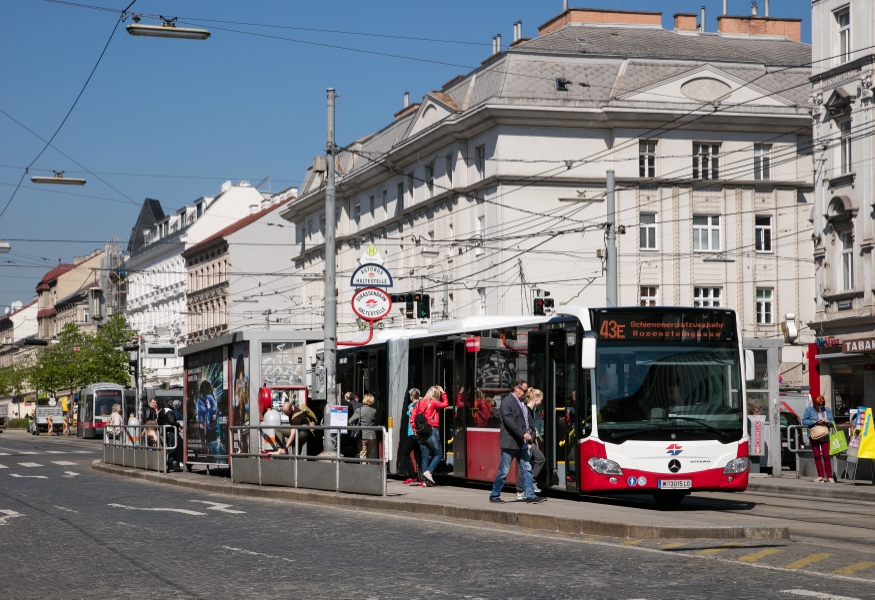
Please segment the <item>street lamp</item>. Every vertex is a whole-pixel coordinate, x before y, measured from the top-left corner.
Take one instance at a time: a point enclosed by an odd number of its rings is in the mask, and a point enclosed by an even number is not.
[[[41,184],[72,185],[79,185],[77,186],[85,185],[86,180],[82,178],[70,178],[64,177],[64,171],[59,172],[54,171],[52,176],[32,176],[30,180],[34,183]]]
[[[159,25],[144,25],[139,23],[139,17],[134,16],[134,23],[127,25],[126,29],[130,35],[134,36],[200,40],[205,40],[209,38],[211,34],[208,30],[201,29],[177,27],[175,22],[178,18],[168,19],[161,16],[163,23]]]

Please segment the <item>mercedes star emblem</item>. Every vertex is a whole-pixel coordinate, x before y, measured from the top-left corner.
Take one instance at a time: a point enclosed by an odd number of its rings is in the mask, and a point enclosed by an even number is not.
[[[673,473],[677,473],[681,468],[681,464],[679,460],[675,459],[674,459],[669,462],[668,466],[669,470]]]

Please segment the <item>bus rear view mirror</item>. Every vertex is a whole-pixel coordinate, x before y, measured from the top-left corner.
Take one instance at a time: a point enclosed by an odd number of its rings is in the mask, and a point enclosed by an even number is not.
[[[596,338],[592,337],[583,337],[581,348],[581,360],[582,358],[581,368],[585,370],[596,368]]]
[[[746,381],[750,382],[756,380],[756,372],[754,354],[752,350],[744,350],[745,365],[745,369]]]

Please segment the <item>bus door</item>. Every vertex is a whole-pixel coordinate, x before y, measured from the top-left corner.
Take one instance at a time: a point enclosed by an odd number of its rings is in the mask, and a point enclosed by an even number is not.
[[[453,474],[460,477],[467,477],[467,438],[466,425],[469,421],[470,400],[474,397],[466,383],[466,370],[465,363],[467,355],[465,339],[458,339],[447,343],[446,347],[453,364],[452,377],[452,394],[448,393],[453,411]]]
[[[434,372],[433,385],[438,385],[444,388],[450,403],[448,407],[442,411],[440,426],[440,434],[444,459],[450,472],[454,472],[455,458],[455,452],[454,447],[456,442],[455,429],[455,397],[456,393],[454,375],[454,341],[446,341],[433,345],[426,345],[425,350],[426,361],[433,356],[434,364]]]

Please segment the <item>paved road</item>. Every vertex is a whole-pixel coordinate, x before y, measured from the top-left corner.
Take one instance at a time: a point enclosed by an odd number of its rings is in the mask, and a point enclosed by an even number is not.
[[[231,597],[338,598],[739,598],[872,597],[875,557],[796,542],[750,542],[742,546],[719,543],[591,538],[448,519],[418,517],[387,511],[364,511],[246,498],[231,498],[98,473],[88,467],[100,454],[97,442],[6,432],[0,436],[0,542],[3,560],[0,572],[0,594],[17,598],[147,597],[152,598],[226,598]]]

